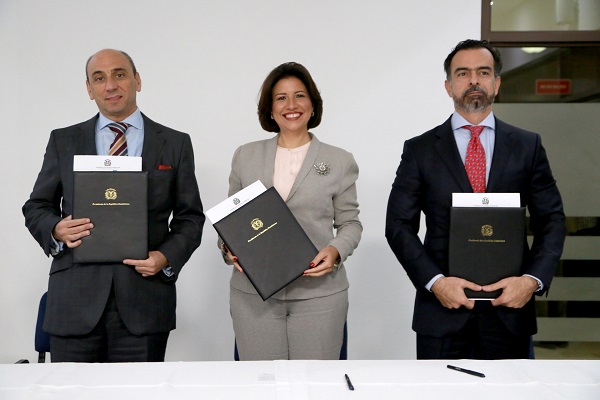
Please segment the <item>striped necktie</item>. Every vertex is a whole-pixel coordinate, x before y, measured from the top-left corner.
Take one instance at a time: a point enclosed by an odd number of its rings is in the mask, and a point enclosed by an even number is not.
[[[485,127],[481,126],[466,125],[462,127],[471,130],[471,138],[468,144],[465,162],[466,171],[474,193],[484,193],[486,190],[486,160],[485,151],[481,143],[479,136]]]
[[[107,124],[110,130],[115,133],[115,138],[110,146],[108,156],[126,156],[128,153],[127,149],[126,134],[125,136],[127,130],[130,125],[126,123],[120,122]]]

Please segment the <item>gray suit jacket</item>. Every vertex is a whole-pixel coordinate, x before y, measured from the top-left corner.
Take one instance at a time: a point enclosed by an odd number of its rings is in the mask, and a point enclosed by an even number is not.
[[[350,256],[359,243],[362,231],[362,226],[358,217],[359,212],[355,182],[358,177],[358,167],[351,153],[336,147],[322,143],[312,134],[312,140],[307,154],[286,201],[288,206],[313,243],[319,250],[329,245],[334,246],[339,252],[342,262]],[[234,154],[229,182],[229,196],[258,180],[267,187],[273,186],[273,178],[278,136],[270,139],[246,144],[238,148]],[[348,289],[349,284],[343,266],[322,277],[301,277],[274,295],[275,299],[302,299],[325,296]],[[233,288],[249,293],[257,293],[246,276],[234,269],[230,283]],[[316,172],[314,165],[323,162],[330,166],[330,173],[321,175]]]
[[[50,271],[47,307],[44,329],[54,335],[83,335],[89,333],[96,325],[102,315],[112,286],[121,318],[130,331],[137,335],[167,332],[175,328],[176,289],[175,282],[183,266],[200,244],[203,224],[205,219],[195,176],[193,149],[189,135],[171,129],[154,122],[142,114],[144,122],[144,140],[142,154],[142,170],[148,172],[148,249],[161,251],[170,262],[174,275],[169,278],[162,272],[145,279],[132,267],[121,264],[73,264],[71,249],[67,248],[54,257]],[[50,255],[52,229],[61,219],[72,214],[73,180],[73,155],[96,155],[95,134],[97,115],[90,120],[73,126],[52,131],[46,150],[42,167],[30,197],[23,207],[26,226],[43,249],[46,255]]]

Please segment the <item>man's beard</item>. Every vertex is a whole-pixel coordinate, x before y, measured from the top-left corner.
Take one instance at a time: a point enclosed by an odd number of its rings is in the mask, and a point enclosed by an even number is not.
[[[481,87],[475,86],[466,90],[460,98],[453,96],[453,99],[456,109],[469,113],[473,113],[482,112],[488,109],[493,103],[495,98],[495,94],[489,95],[487,91]],[[474,97],[469,96],[470,93],[475,91],[482,92],[482,96]]]

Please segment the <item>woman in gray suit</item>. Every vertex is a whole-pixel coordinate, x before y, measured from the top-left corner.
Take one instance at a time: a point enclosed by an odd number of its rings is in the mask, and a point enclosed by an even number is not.
[[[229,182],[229,196],[259,179],[267,187],[274,186],[319,251],[315,258],[307,262],[307,269],[302,276],[264,302],[257,293],[237,262],[237,258],[223,245],[224,260],[235,265],[230,283],[230,307],[240,360],[309,359],[338,359],[343,341],[343,331],[348,309],[348,281],[343,263],[353,252],[360,240],[362,229],[360,222],[355,182],[358,177],[358,167],[351,153],[323,143],[309,130],[318,126],[322,115],[322,100],[315,83],[306,68],[297,63],[289,62],[279,66],[270,73],[262,85],[258,107],[259,120],[264,130],[278,133],[274,138],[241,145],[234,154]]]

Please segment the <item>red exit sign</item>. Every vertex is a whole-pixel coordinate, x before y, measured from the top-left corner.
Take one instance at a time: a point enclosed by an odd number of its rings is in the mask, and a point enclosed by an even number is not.
[[[541,95],[558,95],[571,94],[571,79],[537,79],[536,82],[536,94]]]

